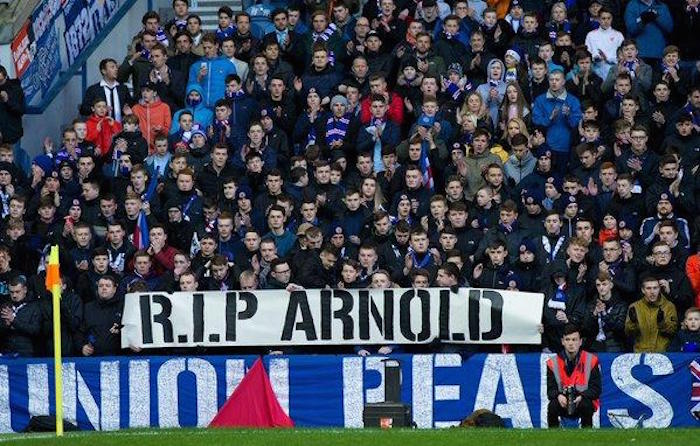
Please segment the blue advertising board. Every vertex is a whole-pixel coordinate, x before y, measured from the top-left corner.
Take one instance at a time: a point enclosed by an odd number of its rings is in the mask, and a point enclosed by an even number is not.
[[[120,4],[120,0],[68,0],[64,6],[63,13],[65,24],[64,38],[68,60],[68,65],[72,65],[75,60],[82,51],[95,39],[97,35],[118,11]]]
[[[77,423],[81,429],[111,430],[138,427],[207,426],[255,360],[255,356],[149,357],[70,358],[64,364],[64,418]],[[521,428],[546,426],[546,354],[513,355],[481,354],[462,356],[455,354],[395,355],[402,367],[402,400],[412,405],[414,422],[421,428],[453,426],[475,409],[487,408],[505,418],[508,425]],[[362,411],[365,403],[382,401],[384,396],[384,357],[317,356],[267,356],[264,362],[277,397],[297,426],[330,426],[362,427]],[[699,402],[691,400],[694,380],[688,368],[696,357],[691,354],[601,354],[600,358],[603,388],[600,410],[594,418],[594,424],[603,427],[683,427],[700,426],[690,410],[698,410]],[[31,415],[53,414],[53,364],[47,359],[0,359],[0,432],[16,432],[25,429]]]

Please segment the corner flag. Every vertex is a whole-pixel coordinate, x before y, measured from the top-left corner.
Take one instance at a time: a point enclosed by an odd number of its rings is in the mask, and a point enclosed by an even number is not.
[[[46,271],[46,288],[52,293],[53,309],[53,333],[54,339],[55,393],[56,427],[56,436],[63,436],[63,407],[62,396],[63,392],[62,379],[61,331],[60,325],[61,323],[60,315],[61,283],[59,267],[59,250],[58,246],[52,246]]]

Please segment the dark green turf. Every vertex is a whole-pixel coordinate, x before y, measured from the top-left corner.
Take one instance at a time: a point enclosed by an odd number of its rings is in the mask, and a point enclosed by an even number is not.
[[[69,433],[62,439],[53,438],[46,434],[20,434],[0,436],[0,445],[13,444],[29,446],[50,444],[92,446],[128,446],[132,445],[145,446],[165,445],[169,446],[186,445],[209,446],[271,446],[275,445],[292,446],[379,446],[390,445],[405,446],[422,445],[449,446],[454,445],[497,446],[508,444],[520,446],[533,445],[539,446],[556,445],[574,446],[603,445],[663,446],[680,445],[689,446],[700,444],[700,429],[666,429],[620,430],[616,429],[590,430],[557,429],[553,430],[477,430],[455,429],[431,430],[394,430],[390,431],[370,430],[297,429],[289,430],[238,430],[170,429],[166,430],[130,430],[111,433]]]

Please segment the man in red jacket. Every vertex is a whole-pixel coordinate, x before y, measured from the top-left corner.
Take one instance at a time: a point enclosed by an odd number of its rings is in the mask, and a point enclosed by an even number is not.
[[[600,407],[599,399],[602,387],[598,358],[594,354],[581,350],[582,340],[580,329],[572,324],[566,324],[562,338],[563,350],[554,358],[547,359],[547,392],[549,400],[548,409],[548,424],[550,428],[559,426],[559,417],[581,418],[581,427],[592,427],[592,415]]]
[[[361,122],[365,125],[369,123],[372,117],[371,112],[371,97],[376,94],[384,96],[387,103],[387,118],[399,126],[401,126],[403,121],[404,107],[403,99],[397,93],[389,92],[385,74],[381,72],[373,73],[369,78],[370,94],[365,97],[361,103]]]
[[[157,275],[161,275],[168,271],[172,271],[174,268],[174,258],[178,251],[167,243],[167,234],[163,225],[159,223],[151,226],[149,230],[149,239],[150,245],[146,251],[151,255],[153,262],[153,268]]]

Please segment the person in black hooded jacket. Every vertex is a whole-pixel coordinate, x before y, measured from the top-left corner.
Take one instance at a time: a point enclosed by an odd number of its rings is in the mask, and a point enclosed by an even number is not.
[[[0,64],[0,141],[11,144],[17,143],[23,135],[22,118],[25,111],[25,105],[24,94],[19,79],[9,79],[7,71],[5,67]]]
[[[75,337],[75,350],[85,356],[102,356],[117,355],[120,351],[120,341],[121,319],[123,308],[123,300],[121,296],[117,296],[117,281],[113,276],[107,275],[98,280],[98,298],[86,304],[84,308],[84,317],[82,325]]]
[[[583,321],[585,309],[585,289],[567,279],[567,266],[564,260],[556,260],[549,266],[550,278],[550,284],[545,287],[545,294],[543,318],[544,327],[543,346],[553,351],[559,351],[560,343],[565,325],[571,323],[579,326]]]
[[[19,274],[9,281],[9,292],[10,298],[0,303],[0,352],[28,357],[35,356],[41,330],[41,317],[39,308],[37,303],[32,297],[28,296],[27,279]]]

